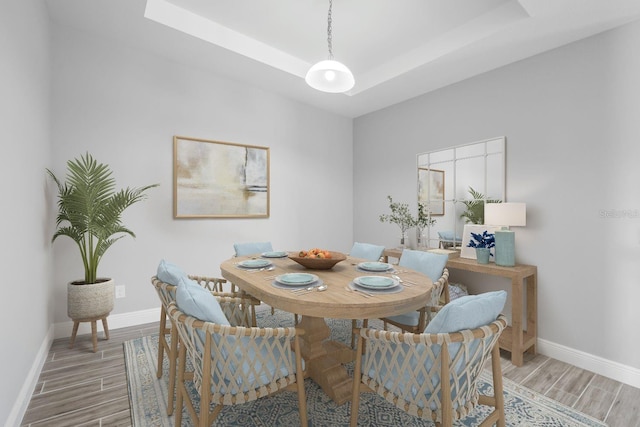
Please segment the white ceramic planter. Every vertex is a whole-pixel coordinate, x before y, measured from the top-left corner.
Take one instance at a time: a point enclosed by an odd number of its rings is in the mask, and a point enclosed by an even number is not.
[[[99,318],[106,316],[113,310],[114,304],[114,293],[115,289],[114,280],[101,278],[98,283],[92,284],[73,284],[78,282],[70,282],[67,286],[68,291],[67,296],[68,315],[71,319],[76,320]]]

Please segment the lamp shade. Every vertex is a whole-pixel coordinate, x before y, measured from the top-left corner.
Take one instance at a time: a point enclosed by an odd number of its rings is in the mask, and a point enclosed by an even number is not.
[[[345,92],[353,88],[355,81],[354,77],[350,70],[343,64],[334,60],[323,60],[312,66],[307,73],[305,79],[308,85],[315,89],[325,92],[334,93],[340,93]]]
[[[485,203],[485,225],[506,226],[526,226],[526,203]]]

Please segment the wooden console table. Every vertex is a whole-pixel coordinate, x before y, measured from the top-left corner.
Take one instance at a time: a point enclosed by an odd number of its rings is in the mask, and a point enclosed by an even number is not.
[[[537,337],[537,266],[517,264],[513,267],[506,267],[498,266],[493,263],[485,264],[478,264],[476,260],[463,258],[448,259],[447,268],[467,271],[503,277],[510,278],[512,283],[511,295],[512,311],[512,324],[502,334],[499,340],[499,347],[511,352],[511,361],[516,366],[523,366],[523,354],[528,351],[535,354]],[[523,330],[523,308],[526,309],[526,330]],[[526,307],[523,307],[523,297],[526,284]]]
[[[535,354],[537,338],[537,267],[530,265],[517,265],[513,267],[502,267],[493,263],[485,264],[479,264],[473,259],[460,258],[454,251],[449,251],[449,259],[446,265],[447,269],[454,269],[486,274],[495,276],[511,278],[511,285],[512,321],[510,326],[503,332],[499,340],[499,347],[511,352],[511,362],[517,366],[523,366],[523,354],[528,351]],[[384,260],[388,263],[388,257],[399,259],[402,253],[402,248],[387,248],[383,253]],[[523,327],[523,309],[526,309],[526,331]],[[523,307],[524,288],[526,284],[526,307]]]

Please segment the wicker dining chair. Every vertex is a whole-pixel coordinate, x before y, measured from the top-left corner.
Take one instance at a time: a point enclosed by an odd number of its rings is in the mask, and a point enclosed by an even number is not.
[[[462,419],[471,414],[477,404],[488,405],[494,408],[483,421],[483,426],[496,424],[500,427],[505,427],[504,401],[498,341],[500,335],[507,325],[506,318],[500,314],[495,321],[475,329],[449,333],[427,334],[412,334],[369,329],[357,329],[358,341],[352,393],[351,427],[357,426],[359,401],[361,387],[366,386],[402,410],[412,415],[431,420],[438,426],[451,426],[454,420]],[[479,377],[489,356],[491,357],[493,396],[480,394],[478,390]]]
[[[304,384],[304,374],[298,337],[300,331],[293,327],[283,328],[266,328],[233,326],[201,321],[180,311],[175,303],[170,303],[169,308],[169,315],[176,326],[180,338],[176,410],[175,423],[176,427],[182,425],[182,408],[185,403],[194,424],[202,427],[211,425],[215,420],[225,405],[238,405],[268,396],[284,389],[297,391],[300,421],[300,425],[307,426],[307,414]],[[198,411],[186,388],[186,381],[193,381],[200,399]],[[249,304],[238,298],[217,298],[224,312],[226,304]],[[186,362],[188,356],[194,371],[186,372]],[[209,408],[212,403],[216,406],[210,413]]]
[[[433,280],[433,285],[430,301],[423,307],[418,310],[381,319],[384,323],[385,329],[387,329],[387,324],[391,324],[406,332],[415,333],[421,333],[429,322],[434,312],[438,311],[441,306],[440,299],[444,294],[445,304],[449,302],[449,286],[448,281],[449,273],[445,266],[448,259],[447,255],[431,253],[425,251],[405,249],[402,253],[398,265],[400,267],[406,267],[420,272],[426,275]],[[422,286],[425,284],[417,283],[411,286]]]
[[[162,282],[155,275],[151,280],[161,302],[161,307],[158,338],[158,353],[157,378],[162,378],[164,356],[165,352],[169,362],[168,379],[168,400],[167,411],[168,415],[172,415],[174,406],[175,383],[178,352],[178,342],[177,331],[172,322],[167,316],[167,310],[170,303],[175,302],[177,286]],[[227,313],[227,317],[233,318],[237,325],[248,326],[256,326],[255,306],[261,303],[253,298],[248,305],[240,307]],[[237,297],[239,294],[221,292],[225,279],[189,275],[188,278],[194,281],[217,297]],[[166,336],[170,337],[168,342]],[[169,325],[166,324],[169,319]]]
[[[262,242],[237,242],[233,244],[234,248],[234,257],[253,255],[257,255],[265,252],[269,252],[273,251],[273,247],[271,241],[266,241]],[[230,284],[232,292],[243,292],[234,284],[232,283]],[[275,314],[275,309],[271,306],[271,314]],[[297,316],[296,318],[296,324],[297,322]]]
[[[354,243],[349,253],[350,257],[365,259],[373,261],[379,261],[383,254],[385,247],[381,245],[376,245],[368,243],[354,242]]]
[[[433,282],[433,286],[430,299],[426,306],[422,307],[418,310],[400,315],[382,318],[385,331],[390,323],[405,332],[414,333],[420,333],[424,330],[426,326],[431,320],[435,313],[442,308],[441,299],[444,293],[445,304],[449,302],[449,293],[444,291],[448,289],[448,282],[449,272],[445,267],[441,276],[437,281]]]
[[[354,242],[354,243],[349,253],[351,257],[363,259],[371,261],[379,261],[383,255],[385,247],[381,245],[376,245],[368,243]],[[357,320],[352,318],[352,329],[355,329],[357,326]],[[351,342],[351,347],[353,348],[355,344],[355,335],[352,335]],[[366,327],[367,323],[366,318],[363,321],[363,327]]]

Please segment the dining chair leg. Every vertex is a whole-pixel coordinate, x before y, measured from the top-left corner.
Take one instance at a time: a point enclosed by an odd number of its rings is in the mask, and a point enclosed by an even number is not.
[[[170,330],[171,349],[169,356],[169,372],[168,395],[168,400],[167,413],[170,417],[173,413],[174,407],[174,397],[176,386],[176,368],[178,356],[178,339],[176,327],[172,323]]]
[[[186,356],[186,349],[184,346],[180,346],[178,358],[177,391],[176,402],[175,411],[176,409],[175,418],[175,427],[182,427],[182,416],[184,400],[185,384],[184,385],[185,378]]]
[[[355,334],[355,330],[357,327],[357,321],[354,319],[352,319],[351,341],[351,348],[353,349],[355,345],[356,338]]]
[[[497,342],[492,350],[492,373],[494,389],[494,397],[496,410],[499,414],[497,423],[497,427],[505,427],[506,423],[505,418],[504,399],[503,390],[502,371],[500,358],[499,346]]]
[[[362,354],[364,349],[363,346],[364,338],[358,335],[356,354],[356,361],[354,369],[353,383],[352,388],[352,398],[350,422],[350,427],[357,427],[359,407],[360,388],[361,376]]]
[[[294,339],[294,347],[296,367],[296,376],[297,388],[298,400],[300,419],[300,423],[301,427],[307,427],[308,425],[307,409],[306,404],[306,398],[304,388],[304,374],[302,366],[301,350],[300,349],[299,338],[297,335]]]
[[[163,370],[163,359],[165,350],[164,346],[166,334],[166,312],[163,304],[161,307],[159,330],[158,340],[159,339],[158,345],[157,370],[156,377],[161,379]]]

